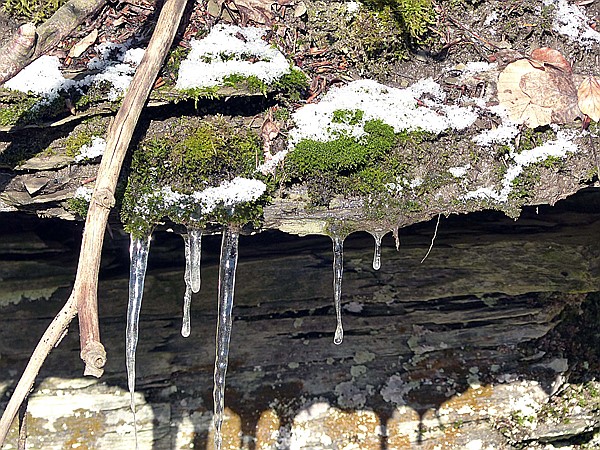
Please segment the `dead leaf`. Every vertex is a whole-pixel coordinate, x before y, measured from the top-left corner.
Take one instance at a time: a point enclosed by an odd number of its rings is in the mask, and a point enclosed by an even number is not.
[[[531,53],[531,57],[535,60],[555,67],[567,73],[572,73],[572,69],[571,65],[563,55],[557,50],[547,47],[543,47],[535,50]]]
[[[88,35],[83,38],[72,47],[67,55],[71,58],[77,58],[83,54],[91,45],[93,45],[98,37],[98,30],[94,28]]]
[[[591,76],[587,76],[581,83],[577,91],[578,99],[578,105],[581,111],[582,112],[587,115],[594,121],[598,122],[600,119],[600,81],[597,77]]]
[[[296,0],[230,0],[228,4],[238,10],[242,16],[242,24],[249,20],[261,24],[271,24],[275,16],[275,12],[274,5],[281,6],[287,6],[293,3]],[[217,0],[220,7],[226,0]]]
[[[577,95],[571,74],[555,67],[553,62],[543,68],[539,68],[527,59],[521,59],[510,64],[500,73],[497,86],[499,103],[508,109],[510,119],[517,123],[522,123],[529,127],[534,128],[552,123],[563,123],[572,122],[579,114],[577,103]],[[555,57],[554,53],[550,53],[551,57]]]

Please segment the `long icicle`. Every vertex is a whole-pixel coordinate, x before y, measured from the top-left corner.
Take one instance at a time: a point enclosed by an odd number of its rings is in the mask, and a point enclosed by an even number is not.
[[[192,294],[190,272],[191,272],[190,249],[190,239],[188,234],[183,234],[182,237],[184,241],[185,255],[185,269],[184,276],[185,288],[183,310],[183,316],[181,333],[183,337],[189,337],[191,329],[190,320],[190,311]]]
[[[197,293],[200,291],[201,283],[200,262],[201,264],[201,244],[202,230],[197,228],[191,228],[188,230],[189,234],[190,246],[189,250],[190,268],[190,277],[191,289],[193,293]]]
[[[382,238],[388,233],[385,231],[374,231],[369,233],[374,237],[375,241],[375,245],[373,261],[372,265],[374,270],[379,270],[381,266],[381,248]]]
[[[127,316],[126,343],[126,362],[128,382],[128,386],[130,393],[130,404],[133,415],[136,449],[138,448],[137,437],[137,429],[135,413],[135,401],[134,397],[135,389],[135,366],[136,350],[138,341],[139,321],[139,317],[143,295],[144,283],[151,238],[151,234],[142,239],[131,236],[130,249],[130,269],[129,294]]]
[[[344,238],[337,235],[332,236],[333,244],[333,250],[334,256],[333,263],[334,281],[333,279],[334,295],[334,303],[336,314],[336,321],[337,323],[334,338],[334,344],[339,345],[343,342],[343,333],[341,303],[342,287],[343,265],[343,244]]]
[[[232,312],[234,296],[235,278],[238,254],[239,229],[227,226],[223,231],[219,276],[218,313],[216,340],[216,354],[214,374],[214,388],[213,392],[214,408],[214,445],[216,450],[220,450],[222,445],[222,436],[221,431],[224,418],[225,379],[226,375],[232,326]]]

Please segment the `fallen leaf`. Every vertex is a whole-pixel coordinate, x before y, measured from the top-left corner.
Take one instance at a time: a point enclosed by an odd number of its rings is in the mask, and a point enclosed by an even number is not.
[[[524,75],[521,79],[520,86],[523,92],[529,96],[532,102],[542,107],[549,108],[552,110],[551,117],[551,123],[568,123],[573,122],[580,112],[577,103],[577,92],[571,76],[553,66],[549,66],[542,70],[538,70]]]
[[[296,0],[230,0],[229,4],[234,5],[238,11],[242,14],[243,22],[250,20],[260,24],[271,24],[275,16],[275,12],[272,5],[287,6],[293,3]],[[217,2],[220,6],[225,1],[223,0],[217,0]]]
[[[599,79],[593,76],[587,76],[581,83],[577,91],[578,99],[578,105],[581,111],[582,112],[587,115],[594,121],[598,122],[600,119],[600,83]]]
[[[563,55],[557,50],[547,47],[543,47],[535,50],[531,53],[531,57],[536,60],[545,64],[549,64],[567,73],[572,73],[572,69],[571,65]]]
[[[74,45],[69,51],[68,56],[72,58],[77,58],[83,54],[90,46],[94,44],[98,36],[98,30],[94,29],[87,35]]]
[[[552,117],[552,109],[538,105],[532,102],[530,96],[524,93],[521,88],[521,78],[525,75],[540,70],[533,67],[526,59],[521,59],[507,65],[505,69],[500,73],[497,86],[498,90],[498,97],[500,104],[508,110],[510,119],[516,123],[523,123],[532,128],[551,123]]]
[[[497,86],[499,103],[507,108],[510,117],[514,122],[534,128],[552,123],[563,123],[572,122],[579,114],[579,109],[577,105],[577,94],[571,74],[563,69],[555,67],[554,63],[548,63],[549,65],[541,68],[527,59],[522,59],[511,63],[500,73]],[[550,55],[553,59],[556,55],[550,52]]]

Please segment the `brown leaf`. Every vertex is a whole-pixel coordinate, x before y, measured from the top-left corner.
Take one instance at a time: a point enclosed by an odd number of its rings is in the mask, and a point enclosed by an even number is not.
[[[566,73],[570,74],[572,73],[572,69],[571,65],[563,55],[558,51],[554,49],[547,47],[543,47],[535,50],[531,53],[531,57],[536,60],[545,64],[548,64]]]
[[[542,72],[534,67],[525,59],[521,59],[510,64],[500,73],[497,86],[498,90],[498,97],[500,104],[508,110],[510,119],[518,124],[523,123],[532,128],[551,123],[552,119],[552,109],[533,103],[530,96],[523,92],[520,83],[523,76],[537,71]]]
[[[600,81],[597,77],[591,76],[587,76],[581,83],[577,91],[578,99],[578,105],[581,111],[582,112],[587,115],[594,121],[598,122],[600,119]]]
[[[67,55],[72,58],[77,58],[83,54],[90,46],[94,44],[98,36],[98,30],[94,28],[88,35],[83,38],[72,47]]]
[[[524,59],[511,63],[500,73],[498,81],[498,98],[501,104],[507,108],[511,120],[517,123],[523,123],[532,128],[553,123],[563,123],[572,122],[579,114],[577,103],[577,95],[571,74],[554,67],[554,64],[547,66],[543,69],[538,68],[529,61]]]
[[[233,0],[231,1],[243,15],[247,20],[251,20],[257,23],[264,24],[271,24],[275,16],[274,14],[273,5],[283,6],[290,5],[294,0]]]

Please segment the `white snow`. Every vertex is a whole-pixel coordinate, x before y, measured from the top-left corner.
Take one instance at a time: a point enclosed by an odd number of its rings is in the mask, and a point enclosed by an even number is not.
[[[244,76],[256,76],[267,84],[271,83],[290,71],[290,64],[282,53],[262,39],[268,29],[253,27],[240,27],[232,25],[216,25],[206,37],[200,40],[191,39],[190,44],[191,50],[187,58],[181,62],[176,87],[180,89],[215,86],[221,84],[224,78],[235,73]]]
[[[350,1],[346,3],[346,12],[351,15],[356,13],[359,11],[360,7],[360,3],[356,1]]]
[[[92,198],[93,190],[94,189],[85,186],[82,186],[78,187],[74,194],[74,198],[78,199],[82,199],[88,202],[90,202]]]
[[[502,179],[500,192],[490,187],[483,187],[469,192],[462,198],[467,199],[491,199],[500,202],[506,202],[512,189],[512,182],[523,172],[524,168],[532,164],[543,161],[549,157],[557,157],[562,158],[566,157],[568,153],[573,153],[577,152],[577,145],[571,140],[576,136],[576,132],[567,130],[558,130],[556,139],[545,143],[538,147],[518,153],[510,152],[510,158],[513,162],[509,166],[506,173]]]
[[[100,70],[100,73],[86,76],[82,81],[77,83],[77,86],[83,86],[105,81],[111,84],[112,88],[108,95],[108,99],[113,102],[125,93],[144,54],[145,50],[141,48],[128,49],[126,45],[107,42],[99,45],[97,48],[100,56],[92,59],[88,64],[89,70]]]
[[[259,198],[266,190],[266,185],[260,180],[237,177],[230,181],[222,182],[218,187],[211,187],[199,192],[192,194],[194,200],[201,204],[202,213],[208,213],[214,210],[217,206],[222,205],[225,207],[232,207],[239,203],[253,201]]]
[[[449,105],[441,103],[445,96],[441,86],[429,78],[420,81],[405,89],[389,87],[372,80],[359,80],[340,87],[333,87],[317,104],[308,104],[296,111],[292,116],[296,126],[289,133],[290,144],[293,146],[303,139],[311,139],[324,142],[334,139],[342,133],[359,138],[365,134],[364,129],[365,122],[371,120],[380,120],[393,127],[396,132],[422,130],[437,134],[449,128],[461,130],[469,126],[476,120],[477,115],[472,108]],[[344,123],[331,123],[336,110],[364,111],[362,119],[355,125]],[[423,106],[419,106],[416,100],[424,94],[429,94],[433,99],[422,99]]]
[[[129,85],[134,73],[142,58],[145,50],[140,48],[130,49],[124,44],[116,44],[108,42],[96,46],[99,56],[92,59],[88,64],[88,69],[99,73],[85,76],[81,81],[66,80],[60,69],[60,62],[57,56],[42,56],[33,62],[5,84],[7,88],[24,92],[31,92],[50,100],[56,97],[60,90],[67,90],[73,87],[79,89],[85,86],[104,81],[111,83],[113,87],[108,95],[109,100],[114,101],[125,92]]]
[[[14,90],[25,92],[29,92],[52,99],[57,96],[59,91],[65,82],[65,79],[60,70],[60,62],[57,56],[42,55],[26,67],[14,77],[5,83],[5,87]]]
[[[495,143],[498,144],[509,144],[516,137],[519,132],[519,125],[510,120],[508,112],[506,108],[500,105],[497,105],[486,108],[491,112],[500,117],[501,123],[497,127],[482,132],[472,138],[473,142],[481,146],[488,147]]]
[[[452,167],[448,169],[448,171],[453,177],[460,178],[465,176],[470,168],[471,168],[470,164],[463,166]]]
[[[100,156],[102,156],[106,148],[106,142],[104,138],[100,137],[93,137],[91,144],[82,146],[79,151],[79,154],[74,158],[75,162],[81,162],[81,161],[94,159]]]
[[[589,27],[590,19],[585,13],[584,9],[566,0],[544,0],[544,6],[555,5],[555,15],[553,25],[553,29],[559,33],[569,37],[573,40],[590,47],[594,44],[600,43],[600,33]]]
[[[189,195],[173,191],[170,187],[164,187],[153,194],[145,197],[141,199],[137,206],[137,213],[143,215],[146,211],[148,204],[156,201],[160,198],[163,207],[168,208],[177,205],[189,205],[191,202],[197,206],[200,214],[208,214],[218,207],[232,208],[238,203],[255,201],[266,191],[266,185],[260,180],[237,177],[230,181],[226,181],[215,187],[209,187],[201,191],[197,191]]]

